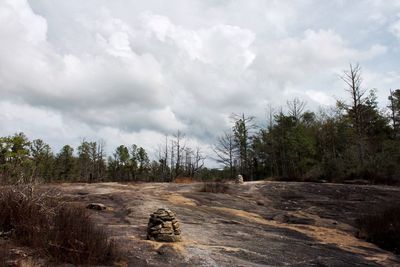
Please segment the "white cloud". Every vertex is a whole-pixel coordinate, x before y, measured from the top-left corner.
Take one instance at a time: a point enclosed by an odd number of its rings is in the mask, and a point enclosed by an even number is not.
[[[12,38],[18,32],[21,41],[24,41],[36,45],[46,40],[47,25],[46,20],[42,17],[34,14],[29,5],[26,1],[22,0],[4,0],[0,5],[0,29],[3,38],[8,36]]]
[[[240,28],[240,27],[228,25],[217,25],[209,28],[201,29],[197,31],[185,29],[184,27],[175,25],[165,16],[155,15],[147,13],[142,17],[144,26],[148,31],[146,35],[154,34],[158,40],[165,43],[172,42],[177,46],[177,48],[186,52],[190,59],[194,60],[198,60],[206,64],[221,65],[225,66],[230,65],[240,69],[245,69],[253,60],[255,56],[250,50],[250,46],[253,42],[256,36],[249,30]]]
[[[66,143],[76,144],[83,138],[93,139],[104,138],[111,147],[123,143],[135,143],[151,148],[156,147],[166,133],[170,134],[179,128],[194,142],[207,149],[206,144],[214,141],[216,135],[229,127],[228,115],[243,112],[263,118],[266,104],[285,105],[286,100],[296,96],[304,98],[311,106],[334,104],[333,96],[343,97],[343,89],[337,76],[352,62],[360,62],[365,70],[365,82],[383,90],[398,83],[398,75],[391,72],[400,65],[392,58],[399,58],[388,33],[380,30],[390,26],[391,33],[398,36],[397,17],[400,7],[396,1],[370,1],[369,6],[356,1],[350,3],[338,1],[323,3],[314,0],[290,1],[171,1],[161,6],[157,0],[142,2],[97,0],[45,1],[4,0],[0,5],[0,135],[23,131],[35,138],[40,137],[57,146]],[[385,90],[381,92],[380,99],[384,99]]]
[[[400,40],[400,14],[398,15],[399,19],[392,23],[389,27],[389,31],[396,37]]]
[[[335,103],[335,99],[331,96],[328,96],[326,93],[318,91],[312,90],[307,90],[305,93],[309,98],[318,103],[322,105],[332,105]]]

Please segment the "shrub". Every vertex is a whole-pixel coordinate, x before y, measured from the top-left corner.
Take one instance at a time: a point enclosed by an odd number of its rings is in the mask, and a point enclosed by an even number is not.
[[[380,212],[376,212],[375,214],[362,216],[356,220],[356,224],[359,229],[358,237],[363,238],[370,242],[375,244],[384,249],[392,251],[397,254],[400,254],[400,206],[396,206],[387,208]]]
[[[229,191],[229,186],[226,182],[218,181],[212,181],[208,182],[203,182],[202,188],[201,188],[200,192],[217,193],[227,193],[228,189]]]
[[[182,184],[186,184],[193,183],[197,181],[198,180],[193,177],[178,177],[173,180],[174,183]]]
[[[76,207],[63,205],[58,211],[54,218],[54,229],[51,233],[49,246],[48,249],[51,255],[61,261],[79,264],[103,263],[111,261],[115,255],[113,243],[108,240],[108,237],[104,229],[94,224],[87,212],[83,207]]]
[[[50,192],[35,192],[32,187],[13,187],[3,188],[0,194],[0,231],[7,232],[11,231],[11,237],[20,243],[47,252],[48,256],[57,261],[61,261],[76,264],[99,264],[111,262],[116,255],[116,251],[113,244],[105,233],[104,229],[94,224],[84,207],[77,207],[67,203],[62,202],[58,194]]]
[[[51,227],[50,223],[57,207],[55,200],[46,193],[40,194],[34,192],[33,187],[26,186],[24,187],[11,187],[3,188],[0,194],[0,229],[4,232],[12,232],[13,237],[17,238],[21,244],[37,247],[43,247],[46,243],[48,231]]]

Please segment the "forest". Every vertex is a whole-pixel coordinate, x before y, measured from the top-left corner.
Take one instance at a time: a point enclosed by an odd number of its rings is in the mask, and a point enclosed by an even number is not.
[[[174,135],[161,140],[157,158],[151,160],[146,149],[134,144],[130,146],[121,145],[117,147],[112,155],[107,156],[105,152],[105,140],[91,141],[83,140],[76,149],[69,145],[64,145],[57,154],[41,139],[30,140],[23,132],[10,136],[0,137],[0,183],[20,183],[37,181],[52,182],[139,181],[172,181],[179,177],[191,177],[199,179],[230,179],[241,173],[245,180],[257,180],[272,177],[279,180],[343,182],[349,180],[361,180],[376,184],[400,184],[400,89],[391,90],[383,109],[377,104],[376,89],[367,90],[362,83],[361,67],[357,64],[349,67],[341,77],[348,97],[344,100],[337,100],[336,106],[315,111],[307,110],[305,102],[297,98],[287,101],[287,107],[278,109],[270,106],[268,110],[267,127],[261,127],[255,123],[255,117],[244,114],[232,114],[230,118],[232,123],[231,130],[220,134],[212,147],[215,154],[209,155],[221,165],[222,169],[209,169],[204,165],[205,156],[199,148],[189,147],[185,141],[185,135],[179,131]]]

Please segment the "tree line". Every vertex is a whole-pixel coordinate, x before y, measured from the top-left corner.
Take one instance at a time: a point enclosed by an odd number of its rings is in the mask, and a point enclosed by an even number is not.
[[[222,134],[214,146],[214,150],[217,161],[224,165],[224,177],[232,177],[240,173],[248,180],[276,177],[281,179],[296,180],[314,180],[338,181],[362,179],[375,183],[400,183],[400,89],[390,91],[386,110],[380,110],[377,103],[376,90],[366,90],[362,84],[361,66],[351,64],[349,70],[344,72],[341,78],[346,86],[347,100],[338,100],[335,107],[315,112],[306,109],[306,103],[296,98],[287,102],[286,111],[276,109],[269,107],[267,127],[256,127],[253,116],[232,114],[232,126],[231,130]]]
[[[146,150],[136,145],[127,146],[119,145],[109,157],[105,152],[105,142],[101,140],[96,142],[83,140],[76,149],[69,145],[64,145],[57,154],[42,139],[30,140],[22,133],[0,138],[0,182],[6,183],[25,182],[40,180],[47,182],[68,181],[94,182],[99,181],[151,181],[170,182],[178,177],[215,178],[232,178],[241,173],[247,181],[272,177],[289,180],[336,181],[362,179],[377,183],[400,183],[400,89],[390,91],[386,110],[379,110],[375,90],[366,90],[362,84],[361,69],[359,65],[350,65],[349,70],[344,72],[342,78],[348,95],[347,100],[338,100],[335,107],[321,109],[317,112],[307,110],[305,102],[297,98],[286,102],[288,107],[279,109],[269,106],[266,127],[261,127],[255,124],[255,117],[242,114],[234,114],[230,117],[232,124],[231,129],[218,137],[213,147],[214,154],[213,158],[222,165],[224,169],[209,169],[204,166],[205,157],[199,147],[191,147],[183,132],[177,131],[173,136],[168,136],[160,143],[154,160],[150,160]]]
[[[76,149],[69,145],[64,145],[58,153],[54,153],[49,145],[40,139],[30,141],[24,133],[18,133],[12,136],[0,137],[0,183],[24,183],[37,181],[50,182],[86,182],[109,181],[171,181],[179,176],[188,176],[192,177],[203,167],[205,158],[199,149],[193,149],[186,145],[183,133],[179,132],[171,138],[165,154],[158,159],[151,161],[145,149],[134,144],[130,146],[121,145],[117,147],[112,155],[107,157],[105,150],[105,142],[101,140],[96,142],[83,140]]]

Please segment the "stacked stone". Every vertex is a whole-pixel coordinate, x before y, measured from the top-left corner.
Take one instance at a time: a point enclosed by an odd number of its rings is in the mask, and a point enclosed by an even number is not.
[[[166,208],[160,208],[155,212],[151,215],[148,223],[147,234],[147,239],[164,242],[176,242],[181,240],[181,232],[179,222],[177,221],[175,213],[170,210]]]
[[[235,181],[237,184],[241,184],[244,183],[243,176],[239,174],[236,178]]]

